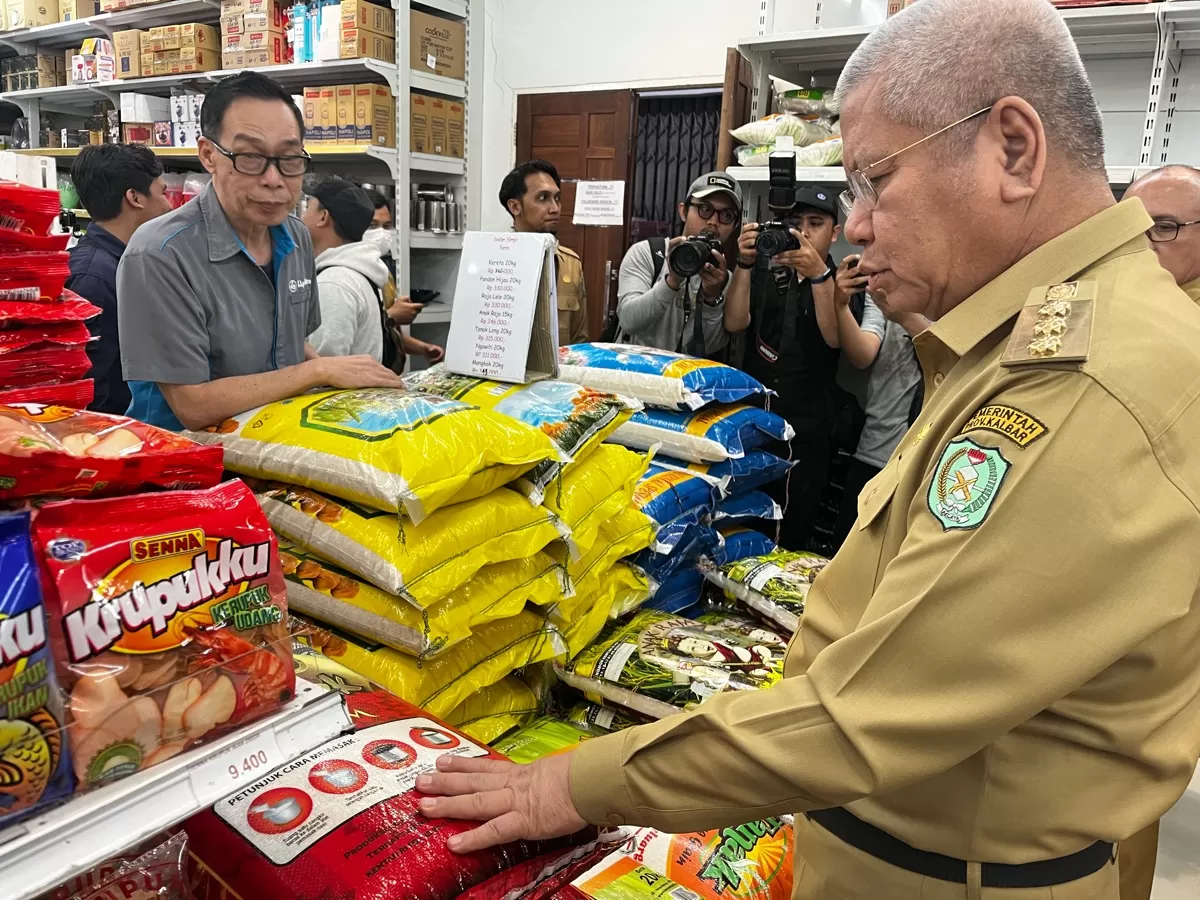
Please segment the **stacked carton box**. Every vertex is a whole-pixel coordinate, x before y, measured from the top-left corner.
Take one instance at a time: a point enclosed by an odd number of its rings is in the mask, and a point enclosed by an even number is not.
[[[306,87],[303,91],[302,109],[305,129],[305,142],[310,145],[371,145],[385,147],[395,147],[395,101],[388,87],[380,84],[360,84]]]
[[[461,23],[414,10],[410,12],[410,65],[412,69],[455,79],[465,79],[465,26]]]
[[[0,65],[0,73],[3,77],[3,90],[8,91],[26,90],[66,85],[66,79],[63,56],[57,53],[40,53],[6,59]]]
[[[412,92],[410,106],[410,149],[415,152],[462,158],[464,154],[465,109],[462,102]]]
[[[228,69],[254,68],[284,64],[291,61],[290,46],[286,38],[287,11],[281,0],[223,0],[220,19],[222,67]]]
[[[75,21],[97,15],[99,11],[97,0],[58,0],[59,22]]]
[[[340,5],[341,16],[339,54],[341,58],[373,58],[391,61],[395,60],[395,11],[389,7],[362,0],[344,0]]]
[[[196,23],[152,27],[140,40],[142,65],[141,70],[145,74],[148,42],[151,74],[156,76],[216,70],[221,68],[219,52],[219,33],[213,26]]]
[[[141,61],[143,40],[147,34],[146,31],[134,29],[114,33],[113,40],[116,57],[116,72],[119,79],[133,78],[140,77],[142,73]]]

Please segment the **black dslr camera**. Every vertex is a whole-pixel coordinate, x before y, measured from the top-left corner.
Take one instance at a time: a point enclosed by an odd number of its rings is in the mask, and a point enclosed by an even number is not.
[[[793,209],[797,201],[796,160],[794,151],[775,151],[769,155],[769,183],[768,206],[776,215],[781,217]],[[795,224],[782,218],[777,218],[764,224],[754,245],[760,261],[765,261],[781,253],[800,248],[800,241],[789,231]]]
[[[715,252],[720,252],[722,248],[721,242],[716,236],[708,234],[699,234],[685,239],[673,248],[668,256],[668,264],[672,272],[682,279],[688,279],[699,274],[712,259]]]

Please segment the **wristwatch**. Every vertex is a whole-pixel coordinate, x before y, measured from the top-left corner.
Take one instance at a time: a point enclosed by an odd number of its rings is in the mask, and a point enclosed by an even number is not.
[[[821,276],[808,279],[811,284],[820,284],[826,281],[836,273],[833,267],[827,267],[826,271]]]

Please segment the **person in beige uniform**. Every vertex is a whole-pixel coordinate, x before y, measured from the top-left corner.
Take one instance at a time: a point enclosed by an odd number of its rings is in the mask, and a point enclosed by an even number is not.
[[[1147,233],[1162,264],[1185,292],[1195,301],[1200,303],[1200,170],[1186,165],[1170,165],[1146,174],[1131,184],[1124,196],[1140,198],[1155,223]]]
[[[1137,199],[1115,205],[1104,170],[1102,121],[1079,56],[1060,14],[1044,0],[923,0],[879,25],[849,60],[839,83],[848,190],[846,238],[864,249],[860,267],[892,313],[919,311],[933,323],[914,340],[926,381],[925,407],[882,471],[863,491],[851,536],[811,587],[801,630],[789,649],[783,680],[765,691],[718,694],[691,712],[594,740],[528,767],[453,757],[418,782],[425,813],[485,821],[450,843],[459,852],[515,838],[567,833],[585,824],[636,823],[675,832],[728,826],[768,815],[796,812],[795,899],[815,900],[1117,900],[1116,844],[1155,821],[1184,792],[1200,750],[1200,312],[1159,265],[1144,234],[1153,223]]]

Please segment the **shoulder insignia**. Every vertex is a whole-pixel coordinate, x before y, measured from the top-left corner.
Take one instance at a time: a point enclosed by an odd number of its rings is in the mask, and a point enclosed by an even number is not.
[[[927,500],[928,507],[945,531],[974,529],[980,526],[986,519],[1009,471],[1010,465],[999,449],[981,446],[971,439],[960,437],[947,444],[938,462],[929,488]]]
[[[1002,366],[1010,367],[1047,362],[1082,362],[1088,359],[1090,352],[1096,282],[1071,282],[1034,289],[1020,313],[1000,361]]]
[[[962,428],[961,434],[979,430],[990,431],[1007,437],[1023,449],[1049,432],[1047,427],[1035,417],[1019,409],[1005,405],[988,405],[977,410]]]

